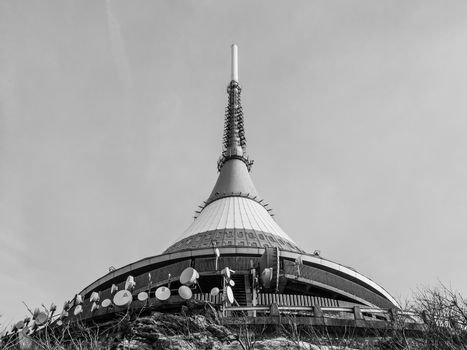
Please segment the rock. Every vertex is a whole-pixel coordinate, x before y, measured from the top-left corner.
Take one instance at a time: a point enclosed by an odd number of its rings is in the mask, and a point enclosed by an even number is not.
[[[176,335],[178,336],[167,337],[163,337],[159,338],[157,342],[153,343],[153,348],[157,350],[165,350],[169,349],[174,350],[198,350],[191,343],[185,340],[180,336]]]
[[[120,343],[118,344],[117,349],[120,350],[152,350],[151,346],[143,342],[136,340],[129,340],[125,339]]]
[[[226,328],[220,325],[213,324],[209,324],[206,328],[214,337],[220,340],[223,340],[227,338],[233,334]]]

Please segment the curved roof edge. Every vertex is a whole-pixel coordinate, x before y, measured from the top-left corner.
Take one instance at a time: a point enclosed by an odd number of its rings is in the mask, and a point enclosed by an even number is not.
[[[92,283],[79,293],[85,295],[97,289],[101,285],[109,282],[119,277],[125,278],[132,271],[146,267],[155,264],[162,263],[167,261],[193,257],[213,256],[213,248],[203,248],[186,251],[177,252],[148,257],[122,267],[107,274]],[[400,308],[400,304],[382,287],[372,280],[356,271],[332,261],[306,253],[299,253],[280,250],[280,256],[285,258],[294,259],[300,256],[302,261],[331,270],[358,280],[363,284],[367,285],[376,291],[398,308]],[[264,248],[244,247],[220,247],[219,250],[222,255],[234,254],[245,255],[256,255],[260,256],[265,252]]]

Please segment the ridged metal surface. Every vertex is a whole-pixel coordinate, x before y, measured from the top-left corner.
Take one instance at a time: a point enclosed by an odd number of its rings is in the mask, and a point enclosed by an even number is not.
[[[242,197],[226,197],[215,201],[207,206],[187,229],[184,233],[180,240],[198,233],[209,231],[234,229],[241,230],[252,230],[266,232],[293,242],[293,241],[279,226],[273,219],[265,208],[260,204],[254,200]]]

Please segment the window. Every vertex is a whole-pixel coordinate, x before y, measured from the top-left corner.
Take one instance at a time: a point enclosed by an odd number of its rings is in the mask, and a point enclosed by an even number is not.
[[[253,247],[257,247],[258,246],[256,242],[252,242],[250,245]]]
[[[276,239],[272,236],[268,236],[268,239],[272,242],[276,242]]]
[[[232,231],[229,231],[227,235],[228,238],[229,236],[229,238],[233,237]]]
[[[241,231],[237,233],[237,237],[239,238],[243,238],[243,232]]]
[[[252,239],[256,237],[255,236],[254,233],[250,232],[248,233],[248,237]]]
[[[262,240],[264,240],[265,239],[263,234],[258,234],[258,237]]]
[[[242,246],[246,245],[245,244],[245,242],[243,241],[239,241],[239,245]]]

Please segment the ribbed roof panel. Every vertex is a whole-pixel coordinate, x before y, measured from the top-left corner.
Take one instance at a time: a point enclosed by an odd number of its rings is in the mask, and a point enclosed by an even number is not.
[[[242,230],[253,230],[271,233],[275,235],[293,242],[293,241],[280,227],[273,219],[266,209],[260,204],[252,199],[236,196],[232,196],[219,199],[211,203],[206,207],[186,230],[180,240],[198,233],[215,230],[227,230],[231,229]]]

